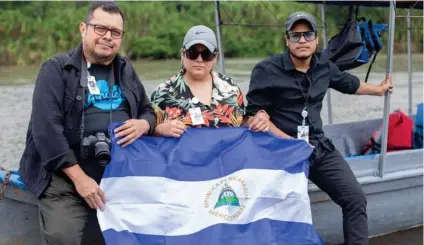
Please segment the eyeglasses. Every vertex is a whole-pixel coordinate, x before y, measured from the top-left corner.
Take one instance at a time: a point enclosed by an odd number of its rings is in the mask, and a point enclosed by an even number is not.
[[[204,50],[200,52],[195,48],[191,48],[189,49],[184,51],[185,53],[186,58],[190,59],[191,60],[195,60],[201,55],[202,60],[207,62],[211,61],[215,58],[216,54],[215,52],[211,52],[207,49]]]
[[[316,33],[313,31],[309,31],[305,32],[292,32],[288,34],[288,38],[290,42],[299,42],[300,38],[301,40],[302,35],[306,41],[312,41],[316,39]]]
[[[116,39],[120,39],[123,37],[124,33],[124,31],[116,29],[110,29],[107,27],[103,25],[87,23],[88,22],[84,22],[86,25],[93,26],[94,30],[94,32],[100,35],[105,35],[109,30],[112,38]]]

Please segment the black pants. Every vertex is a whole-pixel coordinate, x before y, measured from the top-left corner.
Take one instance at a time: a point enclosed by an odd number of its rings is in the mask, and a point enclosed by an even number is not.
[[[104,245],[105,243],[99,226],[95,209],[91,209],[76,191],[72,181],[65,176],[60,174],[54,174],[50,183],[46,190],[38,200],[40,229],[42,245],[52,244],[55,245]]]
[[[317,143],[313,154],[310,159],[310,168],[309,179],[330,196],[334,202],[342,208],[343,218],[344,244],[349,245],[363,245],[368,244],[368,231],[366,207],[367,203],[365,194],[353,173],[348,164],[337,150],[330,143],[332,147],[324,147],[321,143]]]

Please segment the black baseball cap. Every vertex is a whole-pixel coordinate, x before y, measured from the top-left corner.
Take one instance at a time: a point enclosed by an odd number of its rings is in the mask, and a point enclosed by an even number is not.
[[[317,32],[317,26],[316,21],[314,17],[308,13],[304,12],[296,12],[291,14],[287,17],[287,18],[285,26],[287,31],[290,31],[295,23],[301,20],[303,20],[309,23],[314,31]]]

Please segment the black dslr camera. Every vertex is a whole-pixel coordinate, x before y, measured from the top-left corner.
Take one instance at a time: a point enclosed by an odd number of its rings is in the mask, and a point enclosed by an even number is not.
[[[111,141],[105,134],[101,132],[97,132],[95,135],[91,135],[87,137],[84,137],[81,142],[81,155],[83,159],[88,159],[93,158],[97,160],[98,160],[100,165],[105,166],[110,162],[111,158],[110,151],[110,147]]]

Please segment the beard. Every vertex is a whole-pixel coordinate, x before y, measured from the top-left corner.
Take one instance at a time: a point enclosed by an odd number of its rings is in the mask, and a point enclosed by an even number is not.
[[[288,50],[290,55],[295,58],[299,60],[303,60],[301,61],[309,59],[311,56],[312,58],[312,54],[308,56],[298,56],[291,51],[290,48]]]
[[[113,54],[109,55],[99,53],[95,51],[93,51],[92,54],[93,57],[99,60],[107,60],[113,58],[114,56]]]
[[[96,52],[93,48],[92,50],[84,41],[83,45],[83,49],[85,54],[86,54],[93,60],[97,63],[102,63],[113,60],[116,54],[104,54]]]

